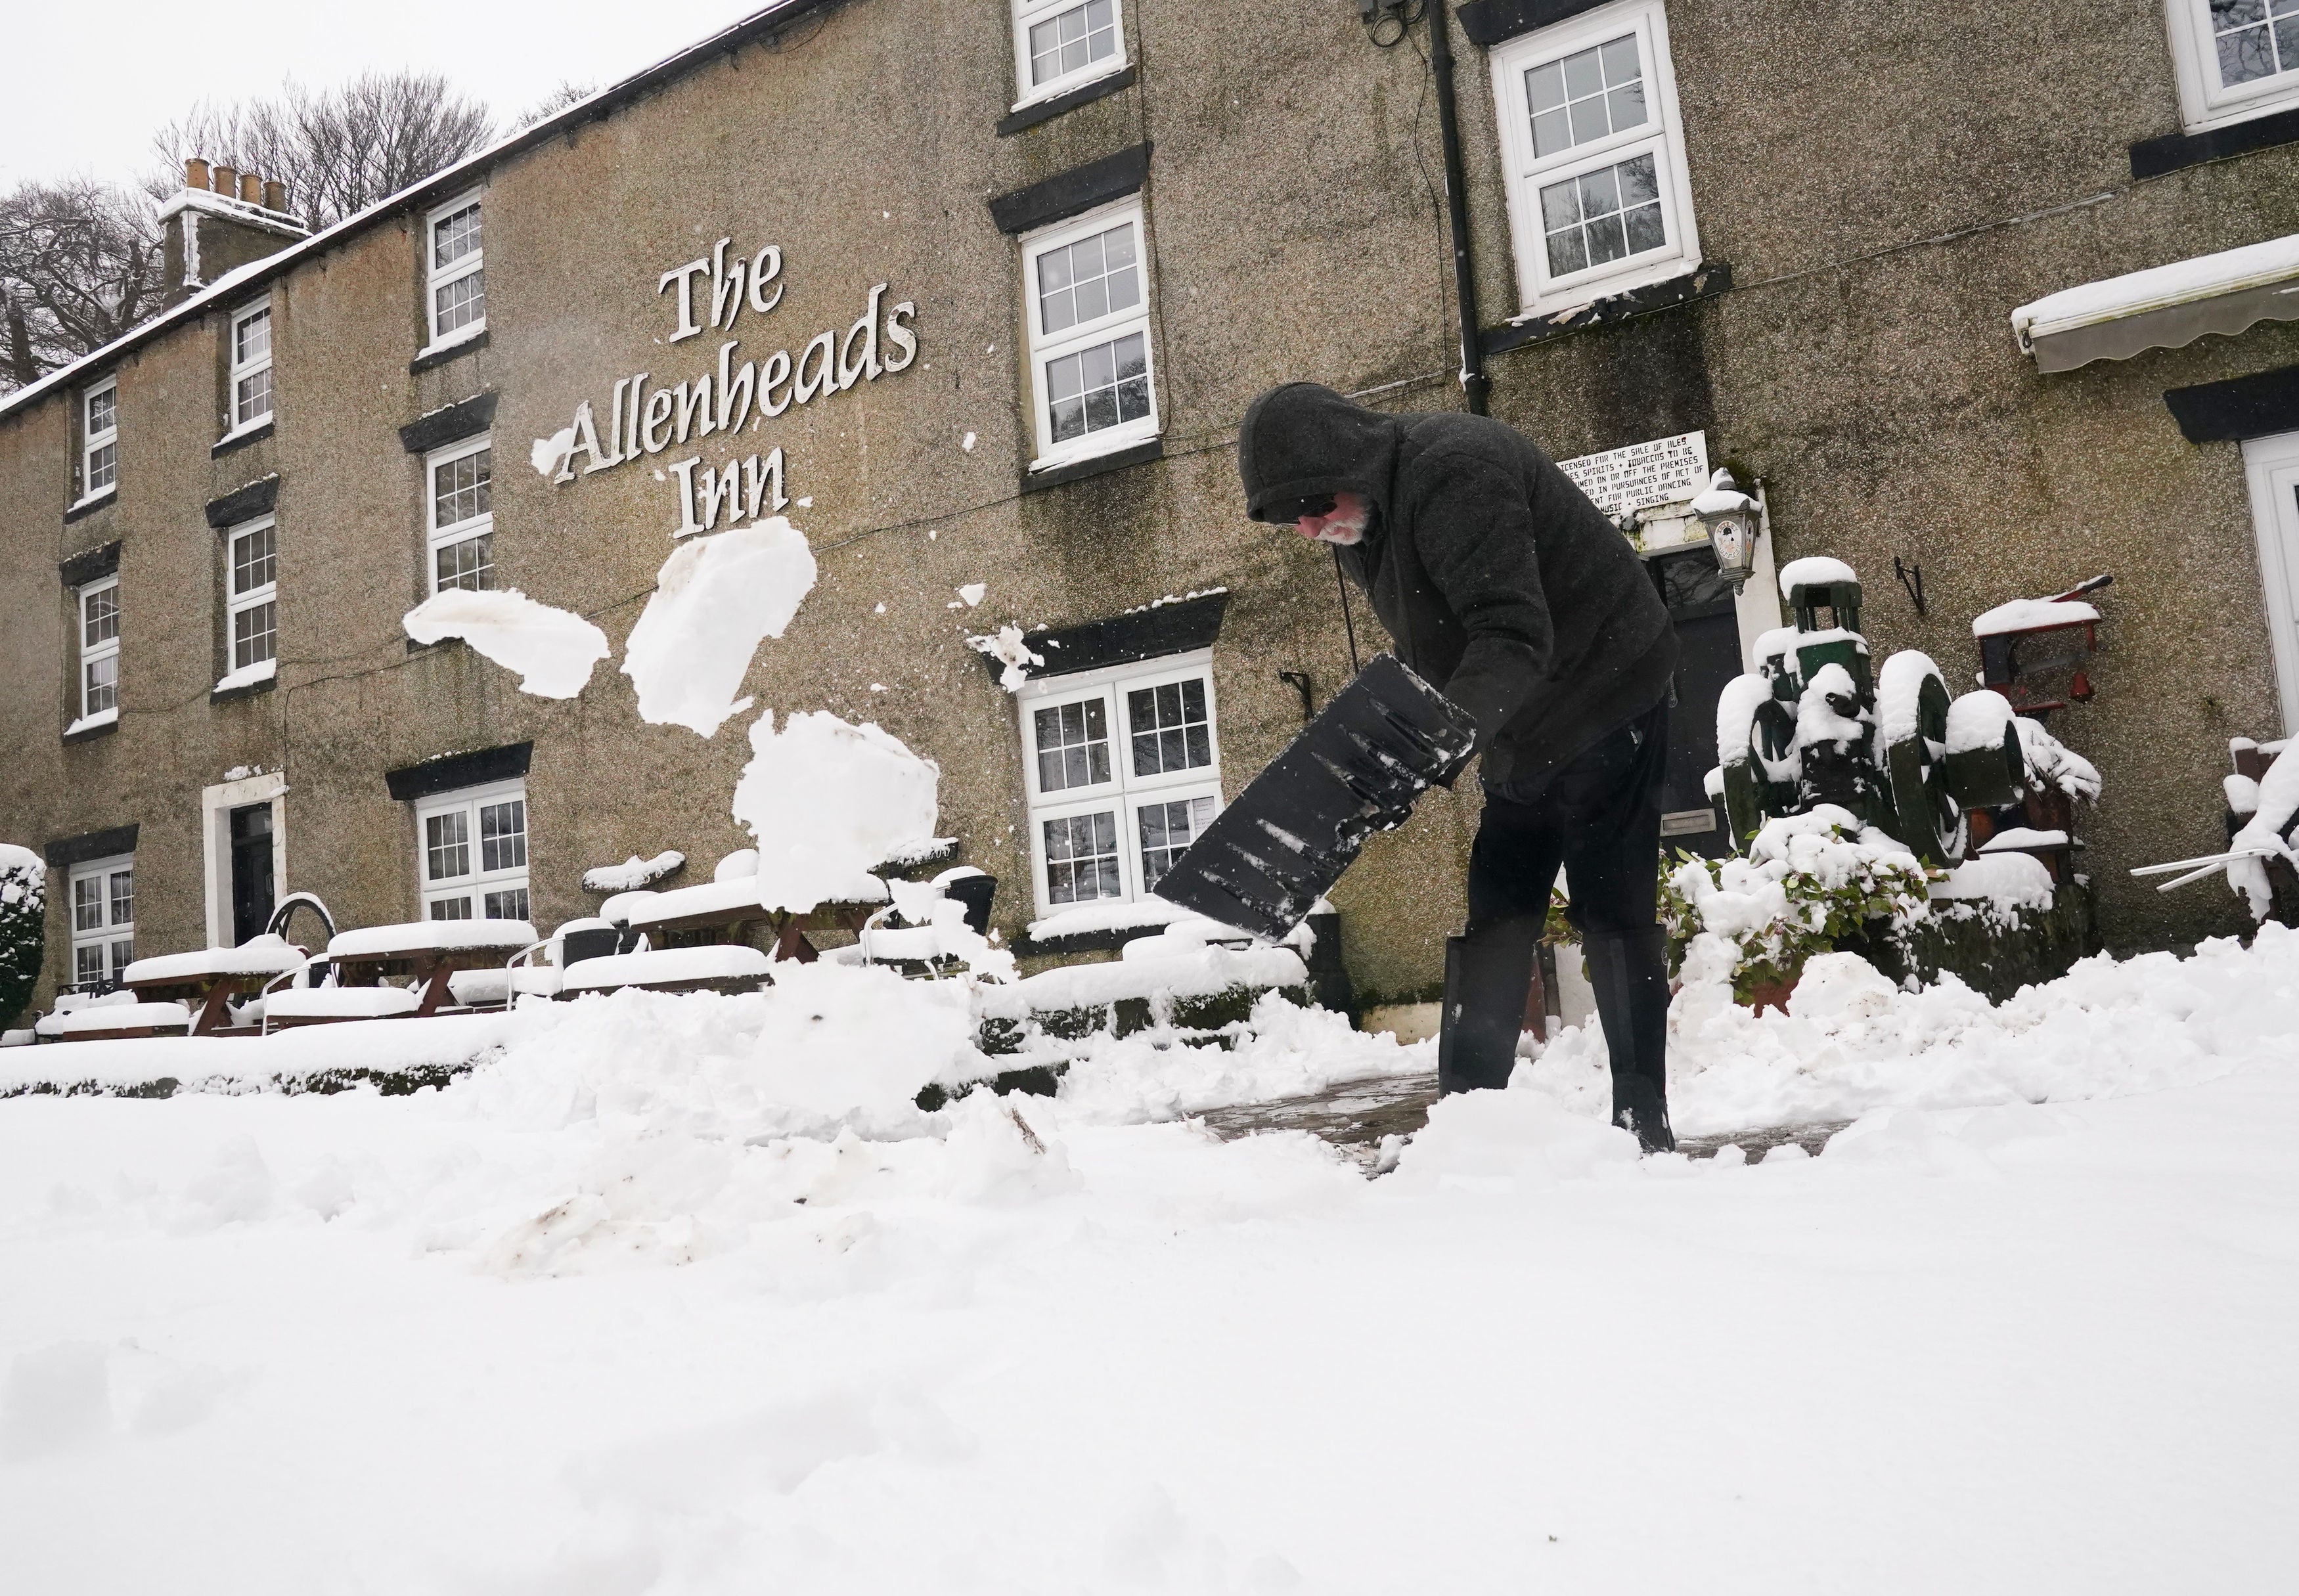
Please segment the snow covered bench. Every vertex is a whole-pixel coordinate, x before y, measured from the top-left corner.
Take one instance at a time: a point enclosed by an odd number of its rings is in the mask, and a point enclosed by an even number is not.
[[[232,1001],[253,995],[275,978],[303,968],[308,960],[306,951],[267,932],[233,948],[216,948],[140,959],[129,964],[121,974],[122,984],[145,1002],[176,1002],[195,1010],[188,1034],[195,1035],[216,1035],[230,1027]]]
[[[662,891],[643,889],[617,894],[602,903],[600,918],[646,936],[658,950],[666,939],[700,935],[721,939],[721,945],[743,943],[763,925],[775,933],[774,958],[810,962],[818,956],[807,933],[832,929],[858,933],[867,916],[890,901],[884,879],[862,873],[838,886],[831,898],[802,912],[792,913],[767,906],[761,900],[756,851],[743,849],[721,860],[711,882]]]
[[[1128,943],[1119,961],[1058,967],[1009,985],[984,986],[979,999],[982,1051],[993,1055],[1020,1052],[1035,1034],[1058,1040],[1078,1040],[1102,1031],[1121,1036],[1152,1028],[1208,1032],[1244,1018],[1262,996],[1278,991],[1298,1003],[1309,1003],[1310,974],[1301,956],[1289,947],[1261,945],[1239,949],[1208,943],[1207,937],[1229,932],[1208,922],[1184,920]]]
[[[187,1034],[193,1022],[190,1010],[180,1002],[96,1002],[54,1012],[37,1020],[33,1028],[37,1039],[46,1042],[129,1039]]]
[[[451,979],[457,970],[499,967],[538,941],[530,923],[501,919],[414,922],[359,928],[334,935],[321,960],[331,968],[336,985],[299,985],[267,991],[262,1020],[266,1029],[358,1018],[433,1016],[449,1001]],[[399,994],[411,1000],[405,1006],[389,994],[358,998],[326,995],[349,993],[389,993],[403,981],[408,985]]]
[[[563,971],[555,996],[566,1000],[630,987],[665,993],[710,991],[729,993],[755,992],[770,980],[771,959],[759,949],[736,943],[606,955],[582,960]]]

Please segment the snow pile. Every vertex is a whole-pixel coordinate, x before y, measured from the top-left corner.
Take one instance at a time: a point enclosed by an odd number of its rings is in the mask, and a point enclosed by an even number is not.
[[[1921,651],[1903,650],[1888,657],[1878,674],[1876,686],[1879,746],[1885,749],[1910,740],[1918,736],[1922,686],[1929,679],[1943,679],[1936,662]],[[1930,751],[1935,758],[1942,750]]]
[[[1755,718],[1761,706],[1773,696],[1769,678],[1754,673],[1737,676],[1726,683],[1718,700],[1716,714],[1716,749],[1720,765],[1738,764],[1758,756],[1753,734]]]
[[[2265,862],[2266,856],[2278,857],[2299,869],[2299,852],[2289,839],[2299,813],[2299,762],[2286,747],[2258,783],[2253,812],[2229,842],[2229,852],[2256,850],[2251,856],[2229,860],[2225,869],[2232,890],[2245,898],[2255,919],[2264,921],[2272,905],[2272,889]]]
[[[790,716],[778,734],[770,711],[750,728],[753,753],[735,789],[732,813],[759,839],[759,902],[766,907],[801,910],[842,897],[842,889],[901,847],[934,833],[939,769],[874,724],[852,725],[825,711]]]
[[[405,634],[418,644],[430,644],[457,636],[493,662],[521,674],[520,690],[539,696],[566,700],[579,695],[595,664],[612,652],[604,633],[577,614],[527,599],[517,589],[480,591],[452,589],[441,592],[403,616]]]
[[[2013,719],[2030,777],[2068,795],[2096,802],[2099,800],[2103,780],[2096,768],[2058,741],[2038,719],[2021,715]]]
[[[212,691],[216,694],[226,694],[253,686],[276,678],[278,661],[274,657],[244,666],[228,672],[216,682]]]
[[[1670,878],[1696,914],[1699,934],[1750,943],[1749,953],[1761,959],[1785,932],[1822,930],[1829,917],[1826,904],[1798,901],[1791,910],[1791,883],[1797,887],[1797,898],[1851,893],[1861,902],[1882,899],[1897,925],[1922,913],[1923,870],[1906,846],[1838,806],[1821,803],[1807,812],[1769,820],[1751,840],[1747,856],[1686,862]]]
[[[1025,635],[1017,626],[1004,626],[993,636],[969,636],[966,640],[969,646],[1000,661],[1006,667],[1000,677],[1000,685],[1009,692],[1018,691],[1029,679],[1025,667],[1033,665],[1042,667],[1046,662],[1043,656],[1030,650],[1025,641]]]
[[[2061,600],[2018,599],[1996,606],[1975,617],[1971,628],[1975,637],[2099,621],[2100,616],[2096,607],[2085,602]]]
[[[1672,1120],[1679,1135],[1699,1135],[1752,1126],[1855,1118],[1880,1109],[1938,1109],[2113,1097],[2209,1081],[2255,1062],[2291,1063],[2299,1043],[2299,934],[2269,921],[2248,951],[2232,938],[2206,941],[2188,960],[2157,952],[2120,961],[2104,953],[2078,962],[2065,977],[2022,991],[1995,1008],[1951,974],[1915,993],[1900,990],[1854,953],[1819,953],[1810,959],[1786,1014],[1770,1009],[1761,1016],[1733,1002],[1724,969],[1699,946],[1688,957],[1670,1018],[1668,1060]],[[1532,1064],[1519,1064],[1511,1089],[1540,1093],[1597,1118],[1609,1107],[1609,1067],[1599,1025],[1565,1030]],[[1978,863],[2036,862],[2018,856]]]
[[[1956,698],[1950,703],[1947,719],[1947,752],[1959,752],[1997,749],[2004,746],[2007,730],[2018,720],[2008,701],[1993,690],[1980,690]]]
[[[136,960],[120,974],[123,982],[133,984],[171,980],[194,980],[214,975],[277,975],[298,968],[305,962],[304,953],[277,934],[262,933],[235,948],[216,948]]]
[[[1841,753],[1865,736],[1871,712],[1859,704],[1856,688],[1850,674],[1841,663],[1830,662],[1816,671],[1799,699],[1794,749],[1798,752],[1824,744],[1833,744]]]
[[[780,637],[817,579],[817,562],[803,536],[785,517],[773,516],[750,525],[683,544],[660,568],[656,590],[627,641],[622,669],[635,686],[640,716],[650,723],[682,725],[710,737],[740,708],[735,700],[758,646],[766,637]]]
[[[2030,854],[2014,852],[1993,852],[1983,850],[1980,855],[1965,860],[1930,886],[1930,895],[1933,900],[1974,902],[1985,904],[1997,919],[2007,920],[2024,908],[2048,911],[2054,902],[2053,877],[2048,868]]]
[[[597,867],[585,871],[580,881],[585,890],[594,893],[617,894],[636,891],[682,870],[686,861],[684,853],[676,850],[667,850],[645,860],[633,854],[618,866]]]

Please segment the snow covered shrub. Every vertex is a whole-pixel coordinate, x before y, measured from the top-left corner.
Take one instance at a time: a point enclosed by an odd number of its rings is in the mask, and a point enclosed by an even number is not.
[[[21,847],[0,843],[0,1025],[10,1021],[23,1010],[41,973],[45,943],[45,869],[39,856]]]
[[[1751,839],[1747,855],[1711,860],[1680,852],[1680,864],[1661,885],[1661,910],[1669,932],[1671,971],[1680,970],[1691,943],[1703,934],[1722,938],[1732,951],[1731,983],[1736,1000],[1749,1002],[1758,989],[1794,982],[1808,959],[1872,930],[1880,920],[1894,933],[1904,933],[1928,916],[1928,871],[1905,845],[1837,805],[1821,804],[1805,813],[1770,820]]]

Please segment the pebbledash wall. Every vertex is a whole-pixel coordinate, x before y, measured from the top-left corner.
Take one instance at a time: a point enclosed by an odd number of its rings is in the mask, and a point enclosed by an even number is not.
[[[411,919],[458,895],[552,923],[594,909],[585,869],[678,848],[694,880],[745,840],[726,811],[745,740],[644,724],[610,661],[576,701],[542,701],[464,645],[413,646],[399,618],[442,581],[494,584],[591,617],[619,647],[681,532],[781,507],[816,547],[819,585],[746,684],[759,707],[873,719],[942,767],[942,830],[1002,883],[996,914],[1010,937],[1064,895],[1142,892],[1145,810],[1184,829],[1262,767],[1350,671],[1342,617],[1324,553],[1244,520],[1233,461],[1236,420],[1264,386],[1308,377],[1396,409],[1459,407],[1462,354],[1426,31],[1331,0],[1208,9],[1168,0],[788,0],[360,219],[237,270],[112,348],[0,403],[0,835],[50,852],[52,983],[143,954],[229,940],[235,832],[270,823],[275,889],[316,892],[346,925]],[[1761,0],[1479,0],[1452,19],[1478,328],[1492,409],[1564,458],[1690,433],[1766,491],[1773,554],[1839,553],[1863,569],[1874,645],[1924,647],[1955,680],[1977,666],[1972,614],[2112,569],[2096,700],[2054,724],[2107,777],[2087,856],[2111,944],[2151,946],[2240,927],[2231,899],[2134,891],[2124,868],[2215,846],[2228,736],[2285,729],[2242,436],[2299,428],[2270,393],[2259,420],[2189,443],[2162,395],[2299,362],[2299,330],[2278,323],[2046,376],[2013,338],[2008,312],[2049,291],[2299,230],[2299,76],[2273,57],[2236,92],[2214,79],[2202,0],[1957,5],[1913,15]],[[1374,844],[1336,893],[1350,970],[1367,1000],[1423,996],[1437,983],[1477,809],[1466,784]],[[1018,706],[965,639],[1007,624],[1070,629]],[[1158,685],[1181,749],[1147,776],[1126,755],[1134,693]],[[280,219],[202,194],[170,221],[241,242]],[[472,838],[468,870],[438,877],[419,827],[457,805]],[[1100,730],[1119,757],[1070,785],[1035,756]],[[1930,613],[1920,618],[1890,582],[1892,556],[1922,562]],[[93,927],[73,919],[74,873],[100,882]]]

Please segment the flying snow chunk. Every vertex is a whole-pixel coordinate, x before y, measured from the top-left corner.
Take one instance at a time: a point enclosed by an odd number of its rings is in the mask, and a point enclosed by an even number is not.
[[[709,738],[737,709],[734,702],[759,645],[766,637],[780,637],[817,579],[817,564],[802,534],[784,517],[776,516],[679,546],[660,569],[657,589],[627,642],[622,669],[635,684],[640,716],[650,723],[683,725]]]
[[[603,631],[575,613],[527,599],[517,589],[485,591],[444,590],[403,615],[405,634],[418,644],[431,644],[457,636],[494,663],[521,674],[521,691],[547,698],[571,699],[582,693],[597,661],[610,655],[611,648]]]
[[[731,811],[758,838],[759,903],[798,912],[852,896],[873,868],[907,845],[934,834],[939,769],[874,724],[852,725],[825,711],[792,715],[778,734],[768,711],[749,730],[753,753],[735,789]]]
[[[961,586],[957,590],[960,597],[969,608],[978,606],[986,595],[986,584],[977,582]]]
[[[530,453],[531,464],[545,478],[553,478],[566,463],[574,450],[577,430],[570,425],[547,438],[535,440]]]

